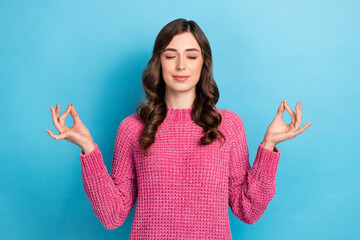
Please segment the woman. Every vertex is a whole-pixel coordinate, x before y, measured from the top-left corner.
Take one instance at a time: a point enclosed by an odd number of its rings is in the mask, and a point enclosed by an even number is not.
[[[243,122],[239,115],[229,110],[215,108],[220,94],[212,74],[212,56],[209,42],[196,22],[183,19],[176,19],[168,24],[161,30],[156,39],[152,56],[143,73],[142,79],[146,97],[135,113],[130,115],[121,122],[116,135],[111,174],[108,174],[99,146],[94,142],[88,130],[81,121],[74,107],[70,104],[65,112],[59,118],[60,106],[51,109],[54,123],[60,134],[56,136],[48,129],[50,136],[57,140],[65,139],[81,147],[80,158],[84,188],[94,212],[106,229],[114,229],[122,225],[132,209],[137,198],[137,205],[129,239],[177,239],[181,238],[190,239],[214,238],[231,239],[228,211],[228,204],[235,215],[245,223],[252,224],[259,220],[276,192],[276,173],[281,151],[274,145],[280,142],[295,137],[312,124],[310,122],[300,129],[302,113],[299,100],[295,114],[284,100],[280,105],[277,114],[267,130],[263,139],[259,144],[253,165],[250,169],[248,147]],[[285,109],[290,113],[292,120],[289,126],[282,121],[282,115]],[[69,128],[65,126],[65,119],[70,112],[75,124]]]

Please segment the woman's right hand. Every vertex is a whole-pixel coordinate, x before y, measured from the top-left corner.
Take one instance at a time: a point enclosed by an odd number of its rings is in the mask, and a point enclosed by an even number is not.
[[[51,130],[47,129],[46,131],[48,132],[50,136],[56,140],[64,139],[77,145],[82,148],[85,153],[89,152],[93,150],[95,146],[94,142],[90,133],[86,126],[81,121],[73,105],[69,104],[65,112],[59,117],[60,111],[60,107],[58,103],[55,110],[51,105],[50,108],[54,125],[60,134],[58,135],[53,134]],[[74,125],[70,127],[65,126],[65,120],[69,113],[70,113],[74,121]]]

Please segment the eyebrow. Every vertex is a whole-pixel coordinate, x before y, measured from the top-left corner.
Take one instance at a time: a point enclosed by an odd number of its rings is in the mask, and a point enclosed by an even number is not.
[[[177,50],[173,48],[167,48],[163,51],[165,52],[166,51],[172,51],[176,52]],[[200,51],[196,48],[189,48],[184,51],[198,51],[198,52]]]

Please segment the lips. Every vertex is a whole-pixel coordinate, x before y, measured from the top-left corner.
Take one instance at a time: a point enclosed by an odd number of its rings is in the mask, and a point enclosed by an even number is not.
[[[187,79],[188,78],[190,77],[186,75],[173,75],[173,76],[176,80],[183,81]]]

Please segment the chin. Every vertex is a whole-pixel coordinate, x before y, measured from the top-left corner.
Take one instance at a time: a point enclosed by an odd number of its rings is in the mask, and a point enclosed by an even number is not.
[[[170,87],[172,91],[181,92],[185,92],[190,91],[194,88],[196,87],[194,86],[190,87],[186,85],[182,85],[184,86],[172,86]]]

